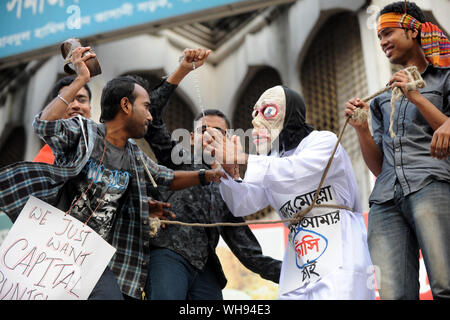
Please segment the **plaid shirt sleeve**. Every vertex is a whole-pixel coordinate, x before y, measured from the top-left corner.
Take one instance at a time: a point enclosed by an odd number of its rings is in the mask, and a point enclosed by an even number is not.
[[[150,105],[152,116],[155,112],[160,113],[164,107],[168,102],[170,97],[174,91],[178,86],[170,83],[164,78],[156,87],[151,90],[150,95],[151,107]],[[156,114],[155,114],[158,122],[162,122],[162,114]]]
[[[49,145],[57,159],[58,155],[63,155],[66,151],[78,145],[79,139],[82,132],[79,118],[63,119],[51,121],[48,121],[40,119],[41,113],[39,113],[35,118],[33,122],[33,126],[35,133]]]

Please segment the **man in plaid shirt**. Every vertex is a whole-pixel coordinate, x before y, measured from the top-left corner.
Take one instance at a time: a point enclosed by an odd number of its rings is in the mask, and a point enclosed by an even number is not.
[[[73,51],[72,63],[77,73],[76,79],[36,117],[33,123],[35,131],[51,148],[55,156],[55,165],[40,163],[21,162],[3,168],[0,174],[0,208],[14,221],[31,195],[68,212],[81,221],[85,221],[117,250],[110,263],[91,294],[90,299],[121,299],[123,294],[136,298],[143,298],[149,258],[149,202],[153,187],[147,169],[157,184],[176,190],[199,184],[199,171],[173,171],[156,164],[141,151],[132,139],[143,137],[152,119],[149,109],[150,99],[145,81],[138,77],[121,77],[111,80],[102,91],[102,106],[101,125],[80,116],[69,119],[61,119],[66,107],[76,94],[91,78],[85,63],[91,56],[82,56],[90,48],[78,48]],[[177,84],[190,70],[191,65],[195,60],[196,67],[201,66],[208,55],[204,50],[185,51],[185,60],[176,71],[158,90],[161,99],[167,99],[172,91],[172,85]],[[225,175],[219,170],[208,170],[205,175],[206,181],[217,181]]]

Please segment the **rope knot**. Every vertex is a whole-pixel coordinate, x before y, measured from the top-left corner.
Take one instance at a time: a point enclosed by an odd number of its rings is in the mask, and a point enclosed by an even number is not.
[[[264,224],[285,223],[289,223],[289,227],[300,222],[313,208],[327,208],[347,210],[353,212],[354,209],[343,205],[329,204],[317,204],[317,200],[319,192],[324,182],[334,157],[336,151],[339,145],[350,118],[348,117],[344,125],[339,134],[337,142],[332,152],[321,178],[319,185],[314,195],[313,204],[308,207],[304,210],[296,213],[293,218],[273,221],[248,221],[240,223],[234,222],[202,223],[188,223],[177,221],[164,220],[164,224],[169,224],[193,227],[203,227],[236,226],[243,226],[253,224]],[[411,80],[411,83],[407,85],[406,90],[410,91],[419,88],[424,88],[426,85],[416,67],[412,66],[405,70]],[[162,221],[158,218],[149,218],[150,237],[155,237],[161,227]],[[369,113],[368,110],[356,109],[353,116],[362,121],[367,121]],[[387,85],[386,87],[363,99],[364,102],[368,102],[375,97],[392,89]],[[152,179],[151,175],[148,170],[146,170],[148,175]],[[392,99],[395,99],[394,89]],[[399,94],[402,94],[401,89]],[[145,167],[145,162],[143,162]]]
[[[359,108],[355,109],[353,114],[352,119],[360,123],[363,123],[368,121],[369,115],[369,110],[365,109],[364,109]]]
[[[149,227],[150,229],[149,234],[151,238],[155,237],[160,229],[161,227],[161,220],[158,218],[151,218],[150,216],[149,221]]]

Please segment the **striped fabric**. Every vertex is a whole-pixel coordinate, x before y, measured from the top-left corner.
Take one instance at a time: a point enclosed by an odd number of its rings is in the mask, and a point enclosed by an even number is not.
[[[435,66],[447,67],[450,66],[450,41],[440,29],[435,25],[429,22],[421,23],[413,17],[411,15],[391,12],[383,14],[379,18],[377,32],[379,32],[385,28],[404,28],[414,30],[421,30],[421,43],[427,60]]]
[[[435,66],[450,66],[450,41],[438,27],[430,22],[422,23],[421,37],[422,47],[428,60]]]
[[[52,121],[46,121],[40,120],[38,115],[33,123],[35,132],[50,145],[55,156],[55,166],[43,163],[21,162],[0,169],[0,212],[3,211],[14,221],[31,195],[55,206],[58,194],[65,182],[79,174],[89,159],[93,150],[100,124],[82,117]],[[151,184],[145,172],[143,160],[158,184],[169,186],[173,180],[173,171],[164,167],[157,165],[142,152],[133,140],[128,140],[126,147],[131,160],[130,164],[133,175],[123,206],[118,214],[112,237],[111,243],[117,250],[109,265],[116,276],[123,293],[135,298],[140,298],[147,279],[149,255],[148,197]]]

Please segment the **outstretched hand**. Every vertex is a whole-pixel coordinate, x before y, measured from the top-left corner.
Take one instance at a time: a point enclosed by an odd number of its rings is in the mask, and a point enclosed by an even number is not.
[[[240,170],[239,172],[240,167],[238,164],[226,165],[223,166],[220,164],[215,160],[211,166],[211,168],[215,169],[218,168],[220,169],[221,168],[230,176],[235,180],[239,180],[240,178]]]
[[[180,63],[177,69],[167,78],[167,82],[172,84],[177,85],[183,80],[185,76],[193,70],[202,66],[211,52],[211,50],[200,48],[197,49],[185,49],[180,59]]]
[[[221,178],[223,178],[227,179],[227,178],[226,174],[222,171],[220,167],[216,167],[218,168],[206,170],[205,175],[206,181],[211,182],[216,182],[220,183],[221,182]]]
[[[433,158],[435,157],[440,160],[445,159],[450,155],[450,117],[446,122],[435,131],[430,145],[430,153]]]

